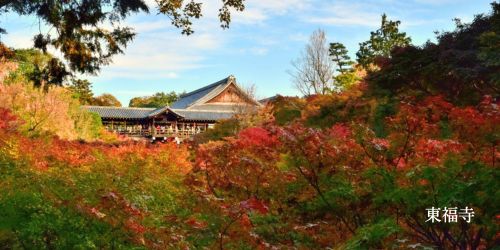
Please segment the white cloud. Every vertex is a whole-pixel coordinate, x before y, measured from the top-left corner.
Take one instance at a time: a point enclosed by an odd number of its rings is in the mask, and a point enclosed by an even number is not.
[[[371,18],[367,19],[363,17],[313,17],[308,19],[308,22],[320,24],[324,25],[343,26],[349,25],[360,26],[376,27],[378,24],[378,18]]]
[[[157,20],[159,21],[141,22],[136,22],[128,23],[127,25],[132,27],[136,33],[141,33],[155,31],[163,29],[172,27],[170,22],[169,22],[165,20]]]
[[[155,9],[157,5],[156,0],[145,0],[145,2],[150,9],[150,11],[154,10],[154,7]]]
[[[309,7],[312,0],[249,0],[245,2],[245,10],[242,12],[232,11],[232,22],[244,24],[261,24],[274,16],[284,15],[293,12],[300,12]],[[203,3],[204,18],[217,17],[218,15],[218,9],[221,7],[222,1],[204,0]]]
[[[268,17],[263,10],[255,8],[250,8],[246,9],[242,12],[233,12],[232,15],[232,20],[237,23],[248,24],[252,24],[261,23],[265,21]]]
[[[182,71],[195,69],[210,66],[206,64],[204,55],[208,52],[218,49],[224,44],[215,34],[204,32],[196,33],[188,37],[180,34],[181,33],[169,26],[161,27],[158,21],[151,21],[151,28],[143,32],[139,32],[136,38],[125,51],[123,55],[118,55],[113,58],[113,63],[102,70],[97,79],[110,79],[117,78],[140,79],[157,79],[162,78],[167,79],[178,78]],[[148,22],[141,22],[138,26],[147,27]],[[130,26],[136,26],[138,23],[131,23]]]
[[[437,5],[452,4],[456,4],[458,2],[463,2],[463,0],[462,1],[458,0],[415,0],[415,3],[431,5]]]
[[[261,9],[260,10],[270,13],[269,14],[279,15],[283,15],[289,12],[294,11],[300,11],[310,6],[311,2],[310,0],[276,0],[272,1],[268,0],[250,0],[245,2],[249,8]]]
[[[316,8],[320,11],[313,13],[309,13],[305,16],[303,16],[303,21],[325,25],[340,26],[346,26],[350,25],[357,26],[362,26],[375,27],[379,25],[380,13],[373,11],[369,4],[361,4],[354,2],[334,2],[336,3],[325,4]]]

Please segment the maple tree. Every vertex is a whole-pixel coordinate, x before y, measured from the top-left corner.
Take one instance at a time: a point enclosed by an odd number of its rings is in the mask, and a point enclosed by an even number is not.
[[[477,247],[492,244],[496,227],[493,223],[495,207],[494,195],[498,156],[498,139],[494,136],[499,129],[497,104],[487,95],[479,107],[456,107],[440,96],[430,96],[422,100],[408,99],[400,102],[392,115],[384,118],[387,128],[385,137],[378,137],[370,125],[370,118],[334,120],[331,127],[318,128],[308,127],[303,124],[309,117],[281,126],[267,123],[260,127],[244,129],[234,137],[228,137],[223,141],[212,142],[200,145],[193,174],[189,182],[199,190],[202,197],[211,197],[203,201],[208,202],[212,216],[225,216],[220,225],[225,235],[231,236],[232,241],[243,241],[247,244],[273,246],[302,246],[309,241],[318,246],[325,247],[341,244],[348,248],[375,246],[383,248],[420,242],[437,247]],[[451,202],[460,206],[473,205],[486,220],[474,222],[473,226],[459,226],[451,228],[445,225],[433,226],[423,223],[425,208],[430,204],[445,205]],[[235,207],[250,197],[266,204],[265,215],[240,213]],[[348,97],[354,106],[370,106],[362,95]],[[303,238],[300,242],[287,240],[297,228]],[[239,222],[241,231],[235,231],[228,226]],[[458,188],[453,192],[446,193],[447,185]],[[232,246],[228,241],[222,240],[218,243],[227,247]],[[479,199],[474,195],[482,192],[489,194]],[[279,236],[267,233],[278,228]],[[472,188],[465,188],[468,183],[478,183]],[[332,112],[344,112],[342,108],[334,108]],[[309,105],[324,106],[310,100]],[[249,232],[253,237],[251,242],[245,232]],[[262,223],[267,219],[274,223]],[[364,116],[370,116],[369,110]]]
[[[6,108],[12,111],[24,122],[20,125],[20,130],[31,136],[36,136],[46,134],[54,134],[62,138],[69,139],[79,139],[92,140],[98,138],[102,125],[99,117],[92,114],[81,109],[78,100],[66,89],[62,87],[51,86],[45,90],[37,88],[30,84],[19,82],[21,83],[4,84],[0,84],[0,107]]]

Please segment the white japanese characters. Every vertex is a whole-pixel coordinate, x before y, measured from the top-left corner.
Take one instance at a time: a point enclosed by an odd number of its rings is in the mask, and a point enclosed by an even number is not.
[[[465,222],[470,223],[475,214],[472,208],[467,207],[460,209],[456,207],[444,207],[443,209],[439,208],[432,207],[427,209],[427,217],[428,219],[424,222],[429,222],[434,223],[443,221],[445,223],[457,223],[459,217],[465,221]],[[440,216],[440,212],[443,214]]]

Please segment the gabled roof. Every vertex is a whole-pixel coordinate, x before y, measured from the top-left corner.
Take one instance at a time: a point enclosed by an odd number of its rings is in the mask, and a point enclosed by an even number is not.
[[[170,108],[167,106],[163,107],[162,107],[152,110],[148,115],[148,117],[152,117],[156,116],[165,112],[173,114],[178,117],[182,118],[183,116],[179,114],[180,113],[174,111]]]
[[[209,101],[214,98],[221,93],[228,87],[232,84],[238,89],[245,98],[252,102],[257,106],[261,104],[251,98],[247,95],[237,84],[234,76],[230,75],[230,76],[226,78],[199,89],[193,91],[180,96],[180,99],[171,105],[171,109],[189,109],[194,107],[194,106],[203,104]]]
[[[159,108],[138,108],[116,107],[94,106],[84,106],[86,110],[99,114],[101,118],[116,119],[145,119],[154,117],[165,112],[175,115],[181,120],[202,121],[215,121],[223,119],[229,119],[237,113],[237,109],[247,104],[229,103],[207,103],[211,100],[216,97],[232,85],[241,93],[243,97],[256,106],[262,106],[256,101],[245,93],[237,84],[233,75],[194,91],[181,95],[179,100],[169,107],[167,106]]]
[[[201,88],[182,95],[181,95],[179,100],[178,100],[170,106],[174,109],[185,109],[187,108],[202,98],[210,94],[210,93],[219,92],[218,89],[224,89],[224,87],[230,83],[230,80],[231,76]]]

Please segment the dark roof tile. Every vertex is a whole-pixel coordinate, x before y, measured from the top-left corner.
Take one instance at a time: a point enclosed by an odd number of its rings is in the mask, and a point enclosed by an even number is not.
[[[151,112],[155,110],[154,108],[134,108],[120,107],[98,106],[84,106],[84,108],[91,112],[97,113],[103,118],[109,118],[132,119],[143,119],[147,117]]]
[[[216,92],[214,90],[225,87],[225,85],[229,83],[230,77],[228,77],[224,79],[204,87],[190,92],[180,96],[180,99],[171,105],[171,108],[176,109],[185,109],[200,99],[208,95],[212,92]]]

